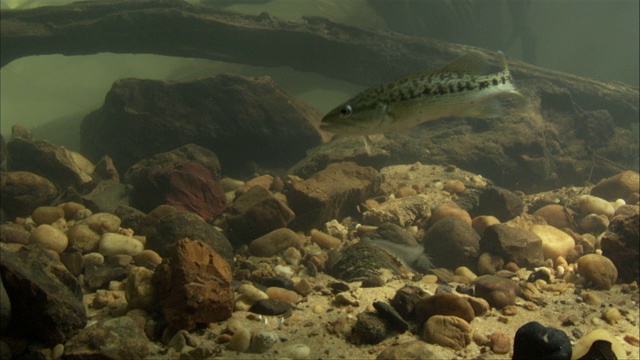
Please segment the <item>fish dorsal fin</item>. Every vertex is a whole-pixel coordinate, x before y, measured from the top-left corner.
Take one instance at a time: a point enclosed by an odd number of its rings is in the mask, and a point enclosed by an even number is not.
[[[444,72],[449,72],[466,74],[477,75],[483,74],[487,72],[488,67],[484,59],[481,55],[475,53],[471,53],[462,56],[456,59],[441,69],[436,71],[441,73]]]

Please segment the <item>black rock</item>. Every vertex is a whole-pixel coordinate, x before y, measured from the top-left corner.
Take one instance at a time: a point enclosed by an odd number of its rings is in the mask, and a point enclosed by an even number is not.
[[[394,296],[390,303],[397,312],[401,315],[403,319],[410,321],[414,319],[414,310],[416,305],[422,296],[423,296],[427,293],[420,288],[415,286],[405,286],[398,290]]]
[[[534,359],[541,360],[571,360],[572,348],[569,338],[563,331],[550,327],[546,327],[537,322],[533,321],[524,325],[517,330],[514,341],[514,350],[512,360]]]
[[[603,340],[595,340],[592,344],[588,352],[577,360],[619,360],[613,351],[611,342]]]
[[[133,207],[125,205],[120,205],[115,209],[114,214],[122,220],[121,225],[122,228],[128,228],[132,229],[136,233],[140,233],[141,225],[144,221],[147,215],[143,212]]]
[[[384,302],[377,301],[373,303],[374,307],[382,317],[390,323],[391,327],[400,332],[403,333],[409,329],[409,325],[392,306]]]
[[[363,312],[358,314],[356,323],[354,327],[354,334],[359,342],[367,344],[376,344],[382,341],[389,336],[389,326],[379,313],[369,312]]]
[[[545,281],[546,283],[550,283],[551,282],[550,275],[548,272],[540,269],[530,274],[527,280],[529,282],[534,282],[539,279]]]
[[[263,315],[269,315],[273,316],[280,315],[284,314],[291,310],[298,309],[298,308],[289,303],[280,300],[274,299],[260,299],[250,307],[249,311],[255,313]]]
[[[265,287],[276,287],[283,288],[289,290],[294,290],[294,285],[293,281],[285,277],[279,276],[275,277],[271,277],[265,278],[255,276],[257,277],[251,277],[251,280]]]
[[[461,284],[456,286],[456,290],[458,293],[468,295],[473,296],[474,292],[474,291],[473,287]]]
[[[347,284],[340,282],[333,282],[327,285],[331,289],[333,294],[337,294],[343,292],[348,291],[351,289],[350,288]]]

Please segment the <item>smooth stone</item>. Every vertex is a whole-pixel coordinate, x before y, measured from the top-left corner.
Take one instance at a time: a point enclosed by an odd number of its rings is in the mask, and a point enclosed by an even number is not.
[[[58,205],[58,207],[62,208],[64,212],[64,216],[65,218],[70,220],[72,219],[76,219],[76,215],[78,211],[86,209],[86,206],[80,203],[71,201],[73,202],[66,202]]]
[[[511,280],[495,275],[484,275],[486,276],[481,276],[476,280],[475,287],[475,295],[488,301],[491,306],[500,309],[508,305],[514,305],[516,301],[516,296],[518,292],[518,284]]]
[[[411,360],[436,359],[436,355],[431,350],[429,345],[422,341],[418,340],[410,340],[397,345],[390,346],[383,350],[376,358],[378,360],[398,360],[402,359]]]
[[[298,302],[300,299],[299,295],[294,291],[293,291],[278,287],[271,287],[266,289],[265,293],[267,294],[269,298],[283,301],[294,304]]]
[[[282,256],[286,263],[290,265],[295,265],[293,266],[299,265],[302,258],[302,255],[300,251],[294,247],[288,247],[282,254]]]
[[[280,315],[284,314],[293,309],[297,309],[292,305],[290,303],[275,299],[260,299],[253,304],[248,311],[258,314],[263,315],[269,315],[273,316]]]
[[[489,339],[490,343],[490,347],[493,352],[497,354],[507,354],[511,349],[511,337],[504,333],[499,331],[494,331],[496,332],[492,333]]]
[[[251,341],[251,334],[249,329],[242,327],[237,329],[227,344],[227,349],[240,352],[246,352],[249,348]]]
[[[85,267],[90,266],[96,266],[104,264],[105,259],[103,255],[99,253],[95,252],[91,252],[83,255],[83,262],[85,266]]]
[[[133,261],[133,257],[129,255],[123,254],[116,254],[118,255],[113,255],[109,257],[109,265],[113,267],[120,267],[124,268],[128,266]]]
[[[542,249],[545,259],[550,259],[554,260],[560,256],[567,257],[570,251],[574,249],[575,245],[575,240],[568,234],[550,225],[532,225],[530,231],[537,235],[542,240]]]
[[[475,231],[481,236],[482,236],[485,230],[489,227],[496,224],[500,224],[500,220],[493,216],[489,215],[481,215],[474,218],[473,219],[471,224]]]
[[[505,222],[514,218],[523,213],[524,209],[524,204],[521,198],[513,192],[503,188],[495,186],[489,186],[481,193],[478,200],[479,204],[473,211],[478,214],[496,216],[501,222]]]
[[[594,213],[594,214],[607,216],[608,218],[612,218],[615,213],[615,209],[612,204],[605,200],[601,198],[595,196],[589,195],[580,195],[577,200],[580,211],[584,214]]]
[[[319,246],[324,249],[330,249],[338,247],[342,244],[341,240],[323,232],[315,229],[312,229],[310,232],[311,240]]]
[[[478,297],[467,297],[466,300],[468,301],[472,308],[476,317],[482,316],[487,313],[491,310],[491,306],[488,302],[488,301],[482,298]]]
[[[572,358],[572,350],[570,341],[568,337],[563,331],[553,328],[544,326],[538,322],[532,321],[519,328],[515,334],[514,345],[512,360],[538,359],[541,360],[568,360]]]
[[[254,240],[249,243],[249,250],[252,255],[262,257],[270,257],[278,254],[290,247],[300,248],[300,240],[297,234],[289,228],[281,228],[270,232]]]
[[[306,279],[302,279],[294,285],[294,290],[299,294],[303,296],[307,296],[313,292],[313,284]]]
[[[84,278],[85,286],[91,289],[106,288],[112,280],[124,280],[127,276],[127,272],[125,269],[118,267],[112,267],[104,265],[100,265],[98,266],[85,264],[85,271]]]
[[[31,217],[36,224],[51,224],[56,221],[60,219],[65,217],[65,213],[63,209],[59,207],[55,206],[42,206],[35,209],[31,215]]]
[[[108,232],[113,233],[117,232],[120,227],[121,223],[121,219],[115,215],[108,213],[95,213],[90,216],[84,220],[85,225],[86,224],[93,230],[101,235]]]
[[[250,300],[251,304],[263,299],[268,299],[269,295],[250,284],[243,284],[238,287],[237,292],[243,295]]]
[[[144,250],[144,245],[135,238],[115,233],[104,233],[99,243],[99,252],[106,256],[111,256],[120,254],[124,254],[132,256],[136,255]]]
[[[425,234],[422,242],[426,253],[433,259],[434,267],[442,267],[450,269],[454,269],[462,266],[466,266],[470,268],[475,268],[479,254],[480,247],[479,243],[480,237],[470,225],[471,221],[467,221],[457,217],[447,217],[432,225]]]
[[[84,253],[92,252],[96,250],[101,239],[101,235],[97,232],[92,229],[88,224],[83,221],[78,222],[68,231],[69,245],[81,249]]]
[[[364,288],[378,287],[382,287],[386,283],[384,279],[382,277],[378,276],[372,276],[363,280],[361,286]]]
[[[474,281],[478,276],[472,271],[467,267],[463,266],[462,267],[458,267],[454,272],[454,274],[460,276],[464,277],[470,281]]]
[[[408,320],[413,320],[415,315],[415,308],[417,304],[422,298],[427,293],[419,287],[406,285],[398,290],[395,294],[390,303],[397,312],[401,315],[403,319]]]
[[[58,191],[55,185],[49,180],[39,175],[25,171],[10,171],[0,173],[0,197],[2,201],[0,205],[8,218],[13,218],[17,216],[27,216],[33,212],[37,207],[49,204],[57,195]]]
[[[548,225],[561,229],[566,228],[575,229],[574,223],[574,219],[575,213],[570,209],[562,205],[556,204],[552,204],[541,207],[532,214],[544,218]]]
[[[392,306],[384,302],[377,301],[373,303],[374,307],[382,317],[388,321],[392,327],[402,333],[403,333],[409,329],[409,325]]]
[[[455,217],[463,220],[470,225],[473,223],[471,217],[467,211],[459,207],[457,204],[449,202],[450,203],[444,203],[433,209],[432,214],[430,221],[432,224],[436,224],[439,221],[445,218],[451,217]]]
[[[456,316],[470,322],[474,319],[475,313],[470,303],[463,298],[457,295],[449,293],[439,293],[431,296],[424,297],[416,304],[415,313],[415,320],[419,323],[423,323],[428,320],[433,316],[439,315],[448,316]]]
[[[595,329],[584,335],[573,345],[571,359],[579,359],[587,354],[595,341],[601,340],[611,342],[611,349],[618,359],[623,359],[627,358],[626,352],[617,337],[605,329]]]
[[[263,353],[267,351],[275,344],[279,341],[279,337],[277,333],[264,331],[253,336],[250,341],[249,351],[256,353]]]
[[[44,247],[45,249],[52,250],[59,254],[63,252],[67,247],[69,243],[68,237],[60,230],[48,224],[40,225],[32,231],[29,239],[29,243],[35,243],[40,245]]]
[[[143,266],[149,269],[154,269],[162,262],[163,258],[153,250],[146,249],[133,256],[134,263],[139,266]]]
[[[443,190],[444,190],[450,193],[455,194],[463,193],[466,189],[465,185],[462,181],[455,179],[457,180],[448,180],[444,182],[443,186]]]
[[[370,344],[378,344],[390,335],[390,327],[383,317],[377,313],[371,312],[362,312],[357,315],[357,320],[354,329],[354,335],[361,343]]]
[[[471,343],[473,328],[463,319],[456,316],[450,316],[434,315],[427,320],[424,326],[422,337],[425,341],[454,349],[459,351]]]
[[[497,271],[502,270],[505,263],[504,259],[499,255],[494,254],[487,252],[480,254],[478,259],[477,270],[479,275],[494,275]]]
[[[282,349],[282,353],[284,357],[294,360],[299,360],[308,358],[311,352],[310,348],[308,346],[301,344],[295,344],[289,346]]]
[[[599,289],[608,290],[616,283],[618,276],[618,270],[611,260],[604,256],[596,254],[589,254],[581,257],[578,261],[578,273],[583,277],[590,281],[594,288]]]
[[[235,197],[239,196],[245,193],[249,190],[254,186],[258,185],[262,186],[267,189],[271,189],[272,185],[274,181],[274,177],[271,175],[266,174],[266,175],[259,176],[249,180],[241,186],[235,190]]]
[[[584,231],[596,234],[599,234],[607,230],[610,222],[609,219],[605,215],[589,214],[583,218],[580,222],[580,228]]]
[[[627,199],[634,193],[638,193],[640,186],[640,176],[637,172],[631,171],[623,171],[621,173],[600,181],[591,189],[590,194],[607,200],[614,200],[619,198],[623,199]]]
[[[0,241],[7,243],[28,244],[31,233],[25,229],[23,225],[18,224],[14,223],[5,223],[0,225]]]

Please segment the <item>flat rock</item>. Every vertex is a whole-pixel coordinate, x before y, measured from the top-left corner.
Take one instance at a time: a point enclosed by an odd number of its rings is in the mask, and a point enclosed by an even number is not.
[[[109,283],[112,281],[124,280],[127,276],[127,271],[120,267],[113,267],[105,265],[87,265],[85,268],[85,273],[84,282],[86,287],[93,290],[108,287]]]
[[[319,122],[321,115],[317,111],[293,97],[267,77],[247,78],[236,75],[219,75],[212,78],[204,78],[186,82],[128,79],[117,80],[109,91],[101,108],[85,117],[81,127],[81,150],[95,161],[106,153],[112,157],[118,168],[125,169],[140,160],[162,152],[171,150],[188,143],[193,143],[211,150],[217,154],[225,171],[230,174],[243,172],[248,162],[255,162],[263,166],[286,167],[303,158],[306,150],[321,143],[321,136],[312,123]]]
[[[151,231],[147,236],[146,248],[152,250],[165,259],[169,255],[170,249],[177,241],[185,237],[194,240],[199,240],[208,245],[231,264],[233,263],[233,249],[228,239],[219,231],[207,223],[200,217],[194,213],[183,211],[175,211],[167,214],[159,218],[155,223]]]
[[[114,318],[101,320],[91,326],[84,329],[65,344],[64,352],[65,358],[72,359],[103,359],[107,360],[128,359],[141,359],[146,357],[149,353],[149,345],[151,345],[144,332],[144,318],[140,317],[135,317],[124,316]]]
[[[613,220],[601,240],[601,247],[604,255],[610,259],[618,270],[620,279],[625,282],[639,281],[640,277],[640,236],[639,232],[640,226],[639,221],[640,217],[637,214],[626,218]]]
[[[0,172],[0,195],[2,199],[0,205],[9,218],[17,216],[29,216],[38,206],[48,205],[57,196],[58,191],[54,183],[43,177],[32,172],[20,171]]]
[[[462,266],[474,269],[479,255],[480,245],[479,246],[480,237],[468,222],[462,219],[455,217],[448,217],[437,222],[429,228],[425,234],[422,243],[426,251],[432,258],[435,266],[453,269]]]
[[[502,256],[507,262],[511,261],[517,264],[521,267],[540,266],[544,263],[544,258],[542,250],[542,242],[540,238],[532,232],[503,224],[496,224],[490,226],[484,231],[480,240],[480,250],[483,252],[488,252]]]
[[[227,209],[224,214],[227,226],[226,233],[230,240],[236,245],[241,245],[252,241],[257,238],[277,229],[286,227],[296,216],[292,210],[285,204],[273,196],[270,191],[259,185],[252,187],[245,193],[237,198]]]
[[[299,248],[301,247],[301,242],[297,234],[290,229],[286,228],[280,228],[282,229],[277,229],[254,240],[249,245],[249,250],[253,256],[268,257],[273,256],[285,250],[290,247]]]
[[[204,324],[228,319],[232,315],[234,303],[233,291],[231,287],[232,274],[229,263],[205,243],[197,240],[181,239],[173,247],[166,262],[156,268],[153,278],[153,283],[157,290],[158,299],[168,326],[174,331],[184,329],[188,331],[194,329],[197,324]]]
[[[35,140],[29,135],[12,129],[12,138],[7,144],[8,153],[7,168],[10,171],[26,171],[35,173],[48,179],[56,185],[58,189],[65,189],[69,187],[80,189],[86,184],[90,183],[92,180],[91,174],[94,169],[94,165],[80,154],[70,151],[63,147],[51,143],[45,140]]]
[[[0,271],[2,275],[2,282],[11,302],[11,323],[12,335],[38,339],[46,344],[51,346],[64,342],[70,338],[86,325],[87,315],[82,300],[82,290],[76,278],[68,272],[65,266],[46,251],[39,245],[34,244],[25,246],[14,252],[10,252],[0,245]]]
[[[307,230],[312,228],[321,229],[323,224],[333,219],[341,219],[347,216],[356,214],[356,206],[377,192],[381,182],[381,176],[376,170],[370,167],[363,167],[351,162],[332,163],[326,168],[303,181],[293,182],[287,194],[289,204],[296,214],[296,218],[291,225],[294,229]]]
[[[83,195],[82,196],[82,202],[95,213],[101,212],[114,213],[119,206],[130,206],[133,204],[132,193],[134,188],[130,185],[111,180],[103,180],[96,184],[96,186],[89,192]]]

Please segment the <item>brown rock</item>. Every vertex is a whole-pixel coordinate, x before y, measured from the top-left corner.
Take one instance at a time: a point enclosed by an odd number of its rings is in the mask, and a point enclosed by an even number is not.
[[[495,331],[490,337],[490,346],[492,351],[497,354],[507,354],[511,349],[511,338],[506,334],[499,331]]]
[[[475,315],[474,311],[470,303],[463,298],[454,294],[446,293],[440,293],[428,297],[424,297],[416,304],[415,313],[415,317],[419,323],[423,323],[433,316],[437,315],[456,316],[470,322],[474,319]]]
[[[96,163],[94,171],[91,175],[95,183],[100,181],[107,180],[115,182],[120,182],[120,177],[119,173],[114,164],[112,159],[107,155],[105,155]]]
[[[293,247],[298,249],[301,247],[300,240],[297,234],[290,229],[286,228],[280,228],[282,229],[277,229],[254,240],[249,245],[249,250],[252,255],[262,257],[270,257],[278,254],[290,247]]]
[[[488,301],[491,306],[500,309],[508,305],[514,305],[516,300],[516,296],[518,292],[518,286],[516,282],[496,275],[488,275],[486,276],[482,276],[477,279],[475,285],[475,296],[480,297]]]
[[[544,257],[542,249],[542,241],[537,235],[529,231],[502,224],[495,224],[487,228],[484,232],[480,240],[480,250],[500,255],[508,262],[512,261],[522,267],[535,266],[541,266],[544,261]]]
[[[378,360],[398,360],[402,359],[413,360],[434,359],[436,356],[430,349],[430,345],[420,340],[410,340],[397,345],[392,345],[381,352],[376,358]]]
[[[251,188],[244,194],[236,199],[228,208],[225,214],[227,225],[227,234],[231,242],[237,245],[248,243],[259,237],[277,229],[286,227],[295,217],[294,213],[288,206],[277,199],[272,195],[270,191],[260,185],[256,185]]]
[[[625,171],[599,182],[591,190],[590,194],[604,199],[612,201],[620,198],[625,200],[629,198],[632,194],[640,192],[640,176],[637,172],[631,171]]]
[[[12,223],[5,223],[0,225],[0,241],[10,243],[28,244],[30,235],[30,232],[25,229],[24,226],[18,224]]]
[[[522,213],[524,209],[524,204],[521,198],[513,192],[503,188],[495,186],[489,186],[480,194],[479,201],[479,205],[475,210],[478,214],[485,215],[490,215],[494,216],[503,222],[513,219]]]
[[[452,217],[456,217],[462,219],[470,225],[473,223],[471,217],[467,211],[459,207],[457,204],[449,202],[450,203],[443,203],[433,210],[430,220],[431,224],[434,224],[441,220],[445,218]]]
[[[9,218],[17,216],[29,216],[38,206],[48,205],[55,198],[58,193],[56,187],[52,182],[41,176],[34,173],[21,171],[14,171],[12,172],[0,173],[0,196],[2,200],[0,205]]]
[[[616,219],[611,222],[607,231],[601,239],[601,247],[604,255],[610,259],[618,270],[620,279],[625,282],[639,281],[640,277],[640,236],[639,231],[640,227],[639,220],[640,216],[636,215],[622,219]]]
[[[575,217],[574,211],[562,205],[556,204],[551,204],[542,207],[534,212],[533,215],[539,216],[545,219],[548,225],[554,226],[559,229],[568,228],[576,230],[574,217]]]
[[[451,348],[455,350],[459,350],[465,347],[471,342],[473,329],[471,327],[466,321],[461,318],[454,316],[447,316],[435,315],[428,319],[424,326],[423,335],[423,339],[428,342]]]
[[[578,267],[578,273],[583,277],[589,280],[593,287],[597,289],[609,290],[616,282],[618,277],[618,270],[611,260],[604,256],[596,254],[590,254],[580,257],[577,263]]]
[[[72,359],[140,359],[144,358],[149,354],[151,342],[147,338],[144,331],[144,318],[137,316],[123,316],[115,318],[100,320],[95,324],[83,330],[66,344],[64,350],[65,357]]]
[[[431,213],[429,196],[421,195],[415,195],[397,199],[393,199],[385,202],[374,208],[372,208],[363,213],[363,222],[375,226],[385,223],[393,223],[403,227],[411,225],[420,217],[428,218]]]
[[[399,314],[406,320],[410,320],[414,318],[416,305],[418,304],[426,293],[421,288],[414,286],[409,286],[407,285],[397,291],[390,303]]]
[[[239,196],[247,192],[250,188],[254,186],[259,185],[267,189],[271,189],[274,181],[274,176],[266,174],[266,175],[259,176],[250,180],[245,183],[235,191],[235,197]]]
[[[295,229],[306,230],[313,228],[319,229],[325,223],[333,219],[339,219],[356,213],[356,206],[378,191],[382,177],[376,170],[370,167],[363,167],[351,162],[332,163],[326,168],[303,181],[293,183],[287,195],[291,207],[296,213],[296,220],[291,224]]]
[[[174,331],[183,329],[188,330],[194,329],[198,323],[207,323],[229,319],[233,311],[234,299],[231,284],[232,276],[231,269],[227,261],[203,242],[190,240],[185,238],[178,241],[165,262],[156,268],[153,278],[162,311],[169,327]]]
[[[480,248],[479,242],[480,237],[470,225],[471,221],[467,221],[456,217],[447,217],[432,225],[425,234],[423,241],[425,251],[432,259],[436,267],[442,267],[450,269],[455,269],[461,266],[465,266],[471,269],[475,269]]]

